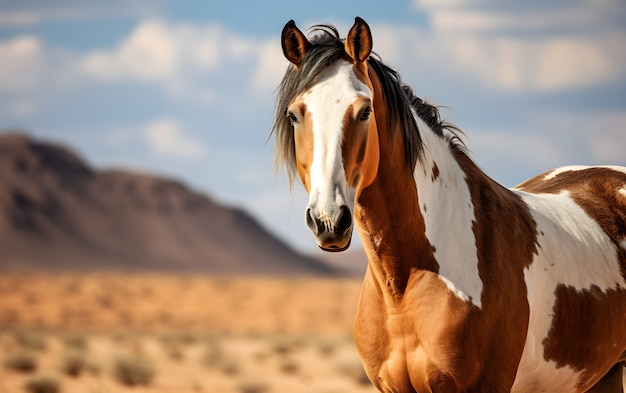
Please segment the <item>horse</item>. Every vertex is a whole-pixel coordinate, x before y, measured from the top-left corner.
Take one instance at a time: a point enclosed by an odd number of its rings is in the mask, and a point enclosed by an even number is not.
[[[273,129],[276,165],[286,167],[291,182],[297,175],[310,196],[304,220],[322,250],[333,252],[347,250],[356,226],[368,261],[353,327],[354,340],[368,378],[380,392],[622,392],[622,364],[626,359],[626,168],[614,166],[569,166],[545,172],[513,188],[505,188],[486,175],[470,157],[458,128],[442,120],[438,108],[416,96],[408,85],[372,51],[372,33],[367,23],[358,16],[344,40],[332,25],[316,25],[308,37],[290,20],[281,33],[281,48],[289,64],[277,92]]]

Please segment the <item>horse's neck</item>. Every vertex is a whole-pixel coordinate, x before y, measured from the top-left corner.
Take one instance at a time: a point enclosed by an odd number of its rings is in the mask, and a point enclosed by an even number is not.
[[[381,162],[376,181],[363,192],[356,209],[356,218],[373,275],[395,295],[402,296],[411,271],[426,270],[441,274],[452,281],[462,281],[459,288],[469,296],[480,298],[480,289],[476,283],[478,273],[475,261],[467,261],[476,257],[476,248],[472,231],[473,207],[465,174],[451,150],[447,139],[436,135],[422,122],[418,119],[424,147],[413,174],[402,159],[393,159],[401,154],[397,145],[381,146]],[[456,261],[453,265],[447,261]]]

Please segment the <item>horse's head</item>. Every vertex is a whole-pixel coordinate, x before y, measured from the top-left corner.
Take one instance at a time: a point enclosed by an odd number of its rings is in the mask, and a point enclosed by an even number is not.
[[[305,215],[307,225],[315,237],[320,248],[327,251],[343,251],[349,247],[353,229],[353,208],[361,190],[371,184],[377,173],[379,157],[378,135],[375,117],[374,92],[367,61],[372,48],[372,40],[369,25],[357,17],[345,40],[311,41],[298,29],[293,21],[287,23],[282,32],[282,47],[284,55],[291,63],[279,92],[276,123],[278,158],[286,161],[294,167],[309,195],[309,201]]]

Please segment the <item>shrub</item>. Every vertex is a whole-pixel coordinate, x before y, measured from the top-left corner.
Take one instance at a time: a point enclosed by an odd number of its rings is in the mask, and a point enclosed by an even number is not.
[[[86,351],[88,347],[87,339],[83,335],[76,333],[72,333],[74,334],[69,334],[64,337],[63,342],[64,346],[69,349],[76,351]]]
[[[121,383],[128,386],[149,385],[152,381],[155,375],[155,369],[152,362],[147,358],[137,355],[125,354],[115,357],[113,365],[113,374],[116,380]]]
[[[337,347],[337,342],[330,339],[321,338],[323,339],[319,339],[317,343],[317,347],[321,355],[325,357],[329,357],[333,355],[336,351]]]
[[[185,353],[184,349],[178,346],[174,345],[170,345],[165,348],[168,357],[173,360],[179,361],[184,359],[185,355]]]
[[[224,352],[219,342],[215,339],[211,339],[207,341],[207,342],[203,356],[203,361],[208,365],[214,367],[218,366],[224,358]]]
[[[26,350],[35,351],[41,351],[46,349],[46,343],[44,338],[39,334],[35,332],[27,330],[19,330],[14,332],[14,336],[16,340],[21,347]]]
[[[276,336],[272,341],[271,346],[273,351],[277,354],[282,355],[286,355],[293,351],[297,347],[297,343],[292,339],[288,337],[284,336]]]
[[[197,337],[192,332],[186,331],[180,331],[176,332],[165,334],[160,339],[165,343],[174,343],[180,345],[188,345],[193,344],[197,342]]]
[[[72,351],[67,353],[63,359],[61,368],[64,373],[69,376],[76,377],[80,376],[87,368],[87,363],[84,355],[82,352]]]
[[[60,382],[55,378],[48,376],[35,376],[27,380],[24,385],[25,390],[30,393],[58,393],[60,390]]]
[[[269,387],[268,383],[262,380],[256,379],[248,378],[241,381],[238,385],[238,389],[240,393],[264,393],[269,391]]]
[[[351,361],[344,361],[339,364],[337,368],[341,374],[345,376],[354,380],[357,384],[362,385],[370,385],[370,381],[364,369],[360,360],[356,359]]]
[[[161,336],[161,343],[166,353],[170,359],[175,360],[181,360],[185,358],[185,348],[190,345],[196,342],[197,338],[191,332],[187,332],[181,331],[182,332],[170,333]]]
[[[9,354],[4,360],[4,367],[8,369],[20,372],[26,373],[35,371],[37,367],[37,360],[35,356],[32,352],[24,351]]]
[[[299,366],[298,362],[294,359],[290,357],[286,357],[281,361],[280,366],[280,368],[283,373],[292,375],[297,374],[299,370]]]
[[[212,368],[225,374],[231,376],[235,376],[240,374],[242,370],[241,362],[234,358],[230,356],[222,356],[218,362],[211,365]]]

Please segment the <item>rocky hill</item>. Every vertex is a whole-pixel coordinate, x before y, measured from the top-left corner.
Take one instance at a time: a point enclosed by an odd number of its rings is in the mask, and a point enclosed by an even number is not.
[[[95,170],[68,148],[33,140],[20,133],[0,134],[0,269],[36,269],[93,271],[102,270],[195,272],[261,274],[337,274],[337,270],[312,258],[298,254],[266,231],[257,221],[242,210],[221,205],[177,181],[149,175],[116,170]]]

